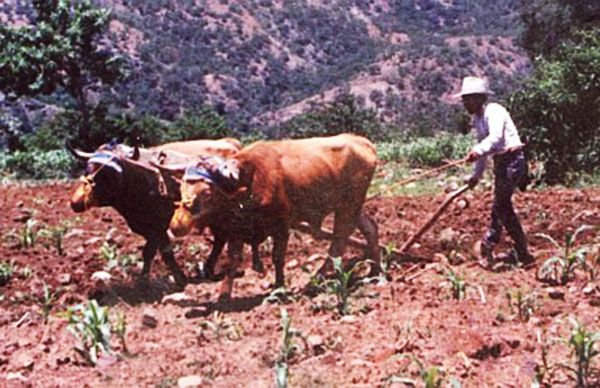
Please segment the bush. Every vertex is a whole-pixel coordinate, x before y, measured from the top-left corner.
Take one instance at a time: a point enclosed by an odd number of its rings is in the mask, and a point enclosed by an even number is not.
[[[445,160],[454,160],[462,158],[467,154],[474,141],[472,136],[466,135],[455,135],[447,133],[443,133],[436,136],[430,137],[424,137],[406,141],[394,141],[378,144],[378,155],[381,161],[400,161],[405,162],[414,167],[438,166],[443,164]]]
[[[77,163],[73,157],[64,150],[53,150],[51,151],[18,151],[11,153],[0,153],[0,175],[7,175],[13,178],[20,179],[56,179],[69,177],[77,170]]]
[[[512,95],[509,102],[510,110],[516,123],[521,126],[528,142],[528,149],[536,160],[544,164],[545,175],[544,179],[549,183],[563,182],[571,171],[592,171],[600,166],[600,133],[598,125],[600,121],[600,77],[600,29],[578,34],[578,40],[573,43],[563,43],[555,55],[548,59],[541,59],[536,62],[536,72],[524,89]]]

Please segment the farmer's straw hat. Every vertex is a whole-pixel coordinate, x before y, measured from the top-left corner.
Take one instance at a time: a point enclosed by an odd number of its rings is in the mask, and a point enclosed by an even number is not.
[[[461,91],[453,96],[455,98],[459,98],[465,95],[474,94],[483,94],[487,95],[494,94],[489,88],[487,80],[479,77],[468,76],[463,79]]]

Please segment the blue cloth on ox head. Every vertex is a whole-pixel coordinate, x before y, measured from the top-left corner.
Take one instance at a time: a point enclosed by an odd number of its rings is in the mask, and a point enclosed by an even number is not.
[[[92,155],[88,160],[88,164],[91,163],[99,164],[101,166],[110,168],[114,170],[120,174],[123,170],[121,166],[115,161],[115,155],[109,153],[101,152],[97,152]]]
[[[203,166],[191,165],[186,168],[183,178],[184,181],[194,181],[203,180],[209,183],[215,183],[215,179],[214,175]]]

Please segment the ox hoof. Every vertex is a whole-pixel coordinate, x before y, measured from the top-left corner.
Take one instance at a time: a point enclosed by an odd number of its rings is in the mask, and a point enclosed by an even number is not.
[[[252,263],[252,269],[256,272],[262,274],[264,274],[265,271],[263,263],[261,261],[257,261]]]
[[[218,304],[227,303],[231,301],[231,299],[232,299],[230,294],[220,294],[218,298],[217,297],[217,302]]]

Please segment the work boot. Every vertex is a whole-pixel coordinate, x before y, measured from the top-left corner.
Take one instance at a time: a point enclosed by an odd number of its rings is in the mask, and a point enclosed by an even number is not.
[[[532,255],[526,250],[525,251],[519,252],[517,254],[518,261],[519,261],[523,268],[530,268],[534,266],[535,266],[535,257]]]
[[[495,263],[495,260],[493,254],[493,246],[482,240],[480,247],[480,256],[479,265],[487,269],[492,269]]]

